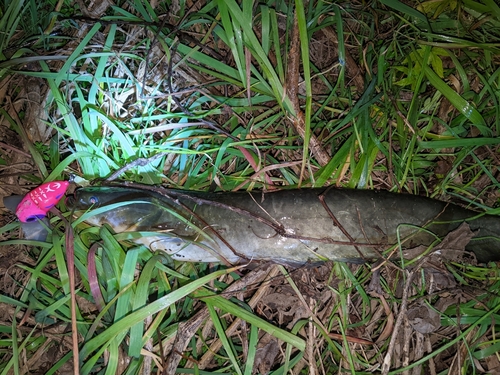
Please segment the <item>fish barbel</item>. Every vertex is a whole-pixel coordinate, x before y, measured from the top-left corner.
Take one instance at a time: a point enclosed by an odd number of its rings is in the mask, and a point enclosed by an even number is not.
[[[176,260],[195,262],[223,262],[227,264],[245,263],[251,261],[267,261],[296,266],[328,260],[352,262],[361,262],[379,257],[380,252],[399,242],[406,248],[430,244],[439,237],[443,237],[466,220],[472,230],[478,232],[465,249],[474,252],[479,262],[500,261],[500,217],[480,214],[452,204],[424,197],[380,191],[327,188],[317,189],[283,190],[274,192],[229,192],[213,193],[111,186],[79,188],[66,201],[67,206],[80,214],[86,211],[84,220],[89,224],[99,226],[107,224],[116,232],[146,232],[144,236],[134,239],[135,243],[145,245],[153,251],[163,250]]]

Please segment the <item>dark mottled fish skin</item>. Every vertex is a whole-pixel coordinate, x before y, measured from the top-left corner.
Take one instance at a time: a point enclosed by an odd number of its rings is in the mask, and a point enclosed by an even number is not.
[[[82,211],[127,201],[124,206],[93,216],[86,221],[97,226],[107,223],[117,231],[156,231],[156,235],[140,238],[134,242],[146,245],[152,250],[164,250],[175,259],[198,262],[224,262],[230,264],[244,263],[250,261],[269,261],[297,266],[326,260],[360,262],[378,258],[377,251],[383,251],[398,241],[397,232],[401,240],[405,239],[404,248],[430,244],[436,237],[417,228],[424,227],[441,238],[467,220],[473,231],[480,230],[476,238],[469,243],[467,250],[473,251],[480,262],[500,261],[500,240],[494,237],[500,236],[500,217],[485,215],[478,217],[478,213],[455,205],[423,197],[379,191],[338,189],[313,189],[287,190],[265,193],[258,192],[208,193],[161,189],[161,194],[147,190],[124,187],[91,187],[76,190],[74,196],[67,200],[67,207]],[[328,208],[357,245],[352,243],[333,222],[332,218],[322,204],[319,197],[323,193]]]

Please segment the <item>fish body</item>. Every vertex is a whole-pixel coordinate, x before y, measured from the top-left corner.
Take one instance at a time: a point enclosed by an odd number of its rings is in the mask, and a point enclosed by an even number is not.
[[[205,193],[164,189],[152,191],[134,188],[113,186],[76,189],[74,196],[67,199],[67,206],[81,212],[88,211],[85,221],[93,225],[109,225],[117,232],[148,232],[149,235],[133,240],[152,249],[165,251],[177,260],[196,262],[220,262],[235,264],[253,261],[268,261],[297,266],[328,260],[354,262],[360,262],[377,258],[380,252],[401,241],[405,248],[431,244],[437,236],[443,237],[466,220],[473,231],[480,231],[467,247],[482,262],[500,260],[500,242],[497,237],[500,233],[500,217],[482,215],[455,205],[423,197],[378,191],[339,189],[314,189],[284,190],[266,193],[258,192]]]

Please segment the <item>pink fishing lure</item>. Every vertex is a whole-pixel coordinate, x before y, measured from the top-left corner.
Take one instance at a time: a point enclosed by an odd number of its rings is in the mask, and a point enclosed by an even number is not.
[[[69,181],[53,181],[41,185],[28,193],[18,205],[16,211],[16,215],[21,222],[32,222],[43,218],[52,207],[58,203],[65,193],[69,185]]]

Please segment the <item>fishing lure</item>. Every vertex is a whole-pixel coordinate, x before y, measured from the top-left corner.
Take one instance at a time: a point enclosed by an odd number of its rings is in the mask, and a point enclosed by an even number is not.
[[[24,223],[34,222],[45,217],[48,211],[58,203],[66,192],[69,185],[69,181],[51,181],[43,184],[29,192],[21,201],[17,207],[15,213],[19,220]]]

